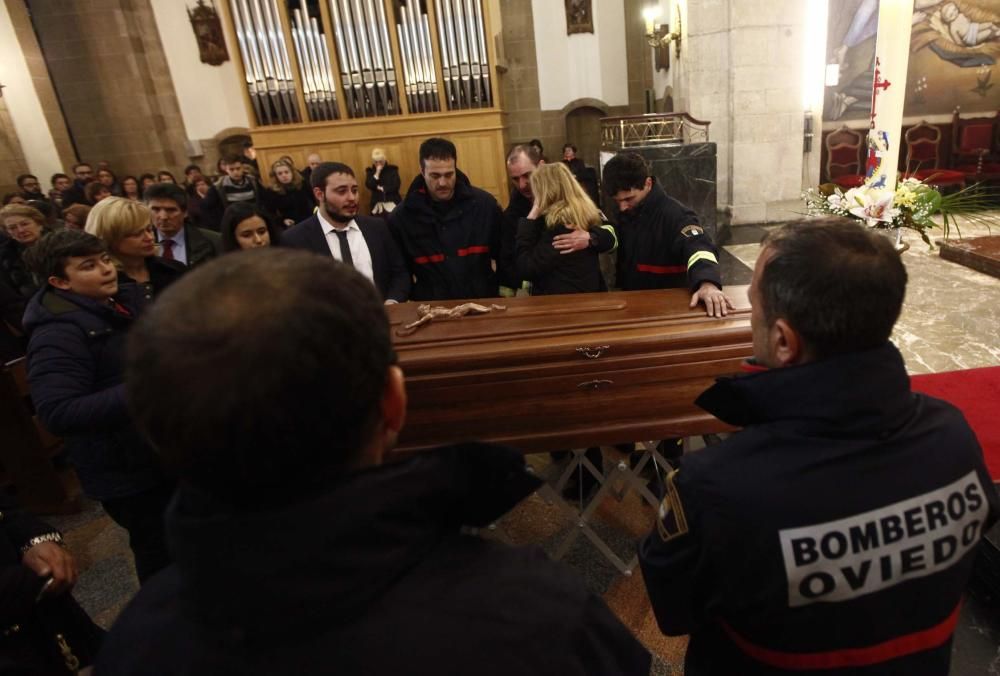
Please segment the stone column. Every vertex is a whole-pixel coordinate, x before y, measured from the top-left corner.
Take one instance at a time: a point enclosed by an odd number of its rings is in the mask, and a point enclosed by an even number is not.
[[[865,185],[894,191],[896,185],[898,160],[903,148],[902,125],[914,0],[880,0],[876,46],[875,72],[873,81],[871,111],[871,122],[868,138],[868,149]]]

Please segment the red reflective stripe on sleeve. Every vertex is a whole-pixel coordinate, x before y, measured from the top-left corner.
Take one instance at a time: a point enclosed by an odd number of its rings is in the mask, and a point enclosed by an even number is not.
[[[457,255],[461,257],[477,254],[488,254],[491,249],[487,246],[471,246],[466,248],[457,250]]]
[[[941,646],[951,637],[959,618],[960,604],[943,621],[929,628],[863,648],[850,648],[825,652],[797,653],[772,650],[754,644],[738,634],[725,621],[719,624],[744,654],[761,663],[778,668],[792,670],[813,670],[870,666]]]
[[[423,265],[430,263],[437,263],[445,261],[445,256],[442,254],[434,254],[429,256],[414,257],[414,263]]]
[[[640,272],[645,272],[653,274],[662,274],[660,275],[687,273],[687,267],[682,265],[676,266],[660,266],[645,264],[637,264],[637,270]]]

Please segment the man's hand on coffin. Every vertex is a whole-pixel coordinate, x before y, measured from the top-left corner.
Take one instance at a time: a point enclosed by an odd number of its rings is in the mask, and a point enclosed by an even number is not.
[[[696,293],[692,295],[689,307],[694,308],[699,303],[704,304],[707,316],[718,317],[725,316],[733,307],[731,299],[720,289],[710,282],[702,282]]]
[[[558,250],[562,254],[567,254],[587,249],[590,244],[591,238],[589,232],[577,229],[572,225],[566,225],[572,232],[556,236],[553,240],[553,247]]]

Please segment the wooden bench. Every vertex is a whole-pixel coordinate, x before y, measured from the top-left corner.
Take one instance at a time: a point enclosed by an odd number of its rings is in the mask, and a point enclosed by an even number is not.
[[[52,458],[62,450],[62,440],[52,435],[40,424],[31,404],[27,383],[26,360],[22,358],[5,364],[0,371],[0,461],[6,480],[14,486],[20,503],[29,510],[43,514],[62,513],[75,513],[81,510],[79,490],[69,488],[74,482],[71,477],[64,479],[53,465]]]

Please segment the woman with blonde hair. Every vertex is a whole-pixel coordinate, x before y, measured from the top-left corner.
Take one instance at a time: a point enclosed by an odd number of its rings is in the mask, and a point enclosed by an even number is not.
[[[272,164],[270,170],[270,186],[264,194],[264,206],[271,212],[278,216],[280,222],[287,228],[310,217],[316,205],[311,188],[307,185],[302,176],[289,159],[281,158]]]
[[[88,215],[85,230],[104,242],[119,271],[119,283],[130,282],[139,283],[145,290],[147,298],[154,298],[187,270],[180,262],[165,260],[156,255],[157,249],[151,221],[151,212],[144,204],[121,197],[108,197],[93,207]]]
[[[553,246],[555,236],[569,233],[573,230],[589,231],[600,227],[604,220],[600,211],[575,179],[567,167],[560,163],[546,163],[538,166],[533,172],[530,180],[535,202],[527,217],[519,220],[516,238],[516,269],[520,277],[531,282],[533,295],[593,292],[606,290],[601,274],[597,250],[593,246],[563,254]]]

